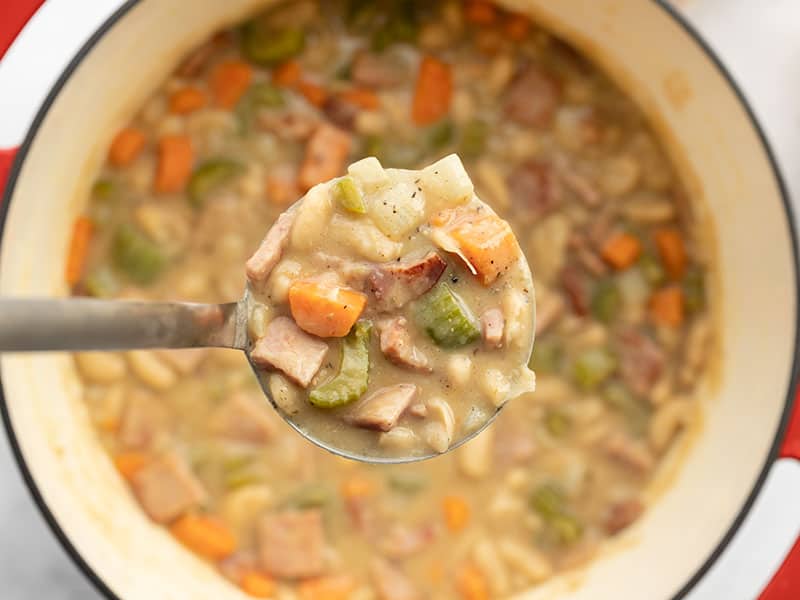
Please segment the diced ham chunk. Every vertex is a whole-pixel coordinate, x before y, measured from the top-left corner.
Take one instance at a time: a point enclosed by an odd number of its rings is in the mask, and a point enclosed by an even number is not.
[[[521,219],[529,223],[538,219],[557,208],[563,198],[562,188],[554,168],[548,163],[537,161],[528,161],[516,167],[509,175],[507,179],[508,187],[512,203],[517,207]]]
[[[411,579],[398,568],[392,565],[386,561],[375,557],[370,564],[370,573],[371,579],[379,600],[421,600],[422,596]]]
[[[647,395],[662,375],[665,363],[665,357],[663,352],[656,343],[646,335],[633,328],[629,328],[620,332],[617,341],[617,347],[620,360],[620,374],[627,386],[636,394],[643,397]]]
[[[356,118],[360,110],[358,106],[337,95],[331,95],[326,100],[322,108],[323,111],[330,121],[336,126],[349,131],[353,130]]]
[[[167,454],[158,458],[136,471],[131,478],[131,483],[134,493],[145,511],[157,523],[168,523],[205,500],[206,493],[202,485],[194,476],[185,462],[174,454]]]
[[[168,419],[168,415],[163,403],[156,397],[146,392],[134,390],[128,393],[117,436],[122,445],[131,449],[146,449],[152,447],[159,434],[166,430]]]
[[[346,417],[350,423],[363,428],[379,430],[385,432],[390,431],[397,423],[400,417],[416,397],[418,391],[416,385],[410,384],[398,384],[378,389],[360,402]]]
[[[609,458],[626,467],[636,474],[641,475],[645,475],[649,473],[656,463],[653,455],[647,446],[641,441],[634,440],[625,434],[618,433],[613,434],[604,441],[602,445],[602,449]]]
[[[352,143],[351,135],[329,124],[322,124],[312,134],[306,146],[305,155],[299,174],[299,184],[302,189],[307,190],[316,185],[334,178],[341,174],[350,151]]]
[[[417,525],[395,524],[383,535],[377,540],[377,545],[382,554],[391,559],[403,559],[418,553],[433,541],[436,536],[436,530],[432,525],[428,524]]]
[[[482,335],[485,346],[492,349],[501,347],[503,341],[505,325],[505,319],[502,310],[497,308],[493,308],[485,311],[481,316]]]
[[[558,81],[552,76],[539,67],[531,64],[524,68],[512,82],[506,94],[505,112],[509,118],[525,126],[542,127],[547,127],[552,123],[560,101],[561,93],[561,87]]]
[[[643,504],[635,498],[632,498],[615,503],[611,508],[605,522],[605,529],[608,534],[613,535],[619,532],[627,527],[637,520],[644,510]]]
[[[390,311],[400,308],[412,300],[417,298],[425,293],[433,287],[442,275],[446,267],[446,263],[437,253],[432,251],[422,259],[409,263],[388,263],[377,268],[369,275],[367,285],[369,290],[375,299],[373,306],[380,311]]]
[[[236,391],[220,406],[212,414],[210,420],[212,430],[219,435],[232,440],[259,444],[267,442],[274,436],[276,429],[271,410],[260,393],[255,395],[244,391]]]
[[[351,72],[352,81],[357,85],[372,89],[377,88],[391,87],[403,83],[409,75],[408,70],[399,58],[394,57],[387,53],[378,55],[370,52],[359,52],[352,63]]]
[[[281,214],[270,229],[259,247],[246,263],[246,271],[248,279],[252,284],[258,284],[265,281],[280,260],[288,242],[296,215],[296,211],[288,211]]]
[[[573,266],[568,266],[561,272],[561,284],[571,303],[574,313],[580,316],[584,316],[589,313],[590,303],[590,295],[588,283],[586,279],[579,269]]]
[[[325,569],[324,555],[325,551],[325,540],[321,512],[317,509],[300,511],[290,510],[267,514],[261,517],[257,524],[257,536],[258,556],[261,567],[273,577],[292,579],[307,578],[321,575]]]
[[[561,317],[564,311],[564,301],[560,295],[539,285],[536,289],[536,313],[535,334],[538,336],[542,334]]]
[[[432,370],[429,359],[418,349],[414,345],[408,330],[408,321],[403,317],[398,317],[377,323],[380,334],[380,344],[381,352],[395,365],[424,373],[430,373]]]
[[[307,387],[320,368],[328,350],[328,346],[325,342],[302,331],[293,320],[284,316],[276,318],[268,324],[264,337],[257,340],[251,353],[250,359],[259,367],[276,369],[281,371],[294,382],[303,387]]]
[[[294,111],[277,113],[272,111],[262,111],[257,116],[257,123],[260,128],[275,134],[279,138],[286,141],[303,141],[308,139],[319,125],[319,118],[313,115]]]

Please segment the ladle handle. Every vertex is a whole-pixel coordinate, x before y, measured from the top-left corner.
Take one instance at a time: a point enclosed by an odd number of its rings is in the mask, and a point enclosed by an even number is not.
[[[246,309],[238,303],[207,304],[103,300],[83,298],[57,299],[31,298],[0,298],[0,352],[80,350],[112,350],[154,348],[226,347],[244,349],[246,341]]]

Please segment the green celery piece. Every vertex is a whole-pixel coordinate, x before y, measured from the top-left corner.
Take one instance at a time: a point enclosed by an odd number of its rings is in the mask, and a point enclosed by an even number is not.
[[[565,498],[561,490],[550,484],[544,484],[535,490],[530,499],[531,505],[536,512],[546,520],[549,520],[556,516],[563,514],[564,510]]]
[[[372,322],[363,320],[357,322],[342,344],[339,373],[329,381],[312,390],[309,394],[309,400],[312,405],[321,408],[337,408],[348,404],[360,398],[367,391],[370,361],[369,354],[369,345],[372,326]]]
[[[295,508],[303,509],[318,508],[324,507],[331,502],[333,495],[330,487],[322,483],[309,483],[295,490],[285,501],[285,505]]]
[[[568,415],[561,411],[555,409],[551,409],[546,414],[544,420],[545,427],[553,437],[560,438],[568,434],[571,428],[571,421]]]
[[[187,187],[188,196],[191,204],[196,207],[200,207],[209,194],[242,173],[245,169],[240,163],[228,159],[218,158],[206,161],[197,167],[192,174]]]
[[[241,39],[241,49],[244,56],[252,62],[262,66],[273,66],[285,61],[301,53],[305,46],[305,33],[302,29],[294,28],[288,28],[280,30],[275,30],[267,27],[258,21],[251,21],[243,25]]]
[[[437,151],[448,146],[452,142],[454,135],[454,125],[450,119],[444,119],[428,128],[427,137],[427,141],[430,148]]]
[[[633,433],[638,436],[645,433],[649,422],[650,412],[645,403],[636,398],[628,388],[618,381],[611,381],[602,390],[601,395],[605,402],[611,407],[622,415]]]
[[[381,9],[378,4],[373,0],[349,0],[345,16],[346,23],[351,28],[361,30],[370,27],[381,13]]]
[[[476,318],[463,301],[446,283],[442,282],[437,285],[417,302],[416,309],[416,320],[436,344],[445,348],[458,348],[473,342],[480,337],[480,328]]]
[[[645,279],[651,286],[656,287],[662,284],[665,279],[665,274],[660,262],[656,257],[649,253],[645,253],[639,258],[638,265]]]
[[[596,284],[592,295],[590,308],[593,316],[603,323],[608,324],[615,320],[621,308],[622,302],[621,294],[612,279],[603,279]]]
[[[285,106],[285,99],[282,91],[277,87],[269,83],[263,82],[252,85],[248,91],[242,98],[237,105],[236,110],[236,115],[239,121],[240,129],[241,134],[247,136],[253,128],[253,122],[258,109],[265,108],[279,108]]]
[[[560,543],[567,545],[577,542],[581,537],[583,533],[583,525],[573,516],[566,514],[559,514],[552,517],[547,523]]]
[[[704,276],[702,271],[698,268],[693,268],[686,273],[683,283],[683,289],[684,293],[686,310],[690,313],[696,313],[704,309],[706,300]]]
[[[91,194],[94,198],[106,200],[111,198],[115,191],[115,185],[113,181],[106,179],[101,179],[96,181],[92,187]]]
[[[615,370],[617,366],[617,359],[607,348],[592,348],[581,353],[575,360],[573,364],[573,378],[577,385],[584,390],[590,390],[594,389],[605,381]]]
[[[93,270],[84,280],[84,285],[90,296],[101,298],[107,298],[112,296],[119,290],[119,284],[116,277],[111,269],[106,266],[102,266]]]
[[[426,476],[418,472],[412,471],[405,472],[401,471],[389,473],[387,481],[389,487],[398,492],[406,494],[414,494],[419,492],[427,486],[429,482]]]
[[[465,158],[477,158],[485,151],[489,130],[488,124],[484,121],[479,119],[473,119],[464,126],[459,147],[459,154]]]
[[[350,176],[343,176],[331,185],[331,192],[334,199],[342,208],[349,212],[359,214],[365,214],[367,209],[364,197],[354,179]]]
[[[164,255],[156,245],[137,229],[124,223],[117,230],[112,241],[111,254],[114,265],[134,281],[140,284],[148,284],[153,282],[161,273],[167,265],[167,261]]]
[[[419,29],[416,23],[412,19],[402,15],[397,15],[390,18],[386,25],[374,33],[372,41],[372,49],[377,52],[382,52],[392,45],[398,43],[407,43],[412,44],[416,41]]]
[[[529,363],[529,367],[538,373],[553,373],[559,371],[563,357],[563,348],[559,342],[551,339],[536,339],[531,358]]]

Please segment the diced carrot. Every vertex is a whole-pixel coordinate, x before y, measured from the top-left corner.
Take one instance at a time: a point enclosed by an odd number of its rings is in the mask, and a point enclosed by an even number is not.
[[[453,532],[461,531],[468,523],[470,516],[470,507],[462,497],[450,495],[443,498],[442,505],[446,524],[449,530]]]
[[[352,135],[328,124],[322,124],[313,133],[306,146],[304,159],[298,175],[298,184],[302,191],[306,191],[315,185],[329,180],[341,174],[350,151],[352,144]]]
[[[111,144],[109,151],[109,160],[111,164],[117,167],[123,167],[134,161],[139,155],[143,149],[146,141],[145,134],[137,128],[131,127],[126,127],[117,133]]]
[[[380,99],[374,91],[364,88],[351,88],[340,93],[339,97],[349,103],[364,109],[367,110],[377,110],[380,106]]]
[[[82,276],[88,252],[90,242],[93,234],[94,228],[93,222],[88,217],[82,216],[76,219],[73,225],[72,234],[66,263],[65,276],[67,283],[71,286],[76,284]]]
[[[268,576],[257,571],[252,570],[248,570],[241,575],[240,585],[241,589],[250,596],[257,598],[268,598],[272,597],[276,589],[276,585],[275,580]]]
[[[677,285],[671,285],[655,292],[651,296],[649,304],[650,316],[653,322],[660,325],[664,325],[672,327],[678,327],[684,322],[684,308],[685,304],[683,290]]]
[[[249,87],[253,77],[253,68],[249,63],[235,60],[229,60],[220,63],[213,68],[209,83],[216,105],[229,109],[234,107]]]
[[[524,15],[513,13],[506,17],[503,25],[503,29],[508,39],[517,42],[523,41],[527,36],[531,28],[531,22],[529,18]]]
[[[328,97],[328,95],[324,88],[316,84],[306,81],[300,81],[297,85],[299,91],[306,99],[309,103],[317,107],[322,107],[325,103]]]
[[[169,103],[169,111],[175,114],[188,114],[206,106],[206,94],[201,90],[194,87],[187,87],[176,91],[170,96]]]
[[[121,425],[119,417],[113,416],[115,417],[107,417],[103,419],[95,421],[96,425],[103,431],[110,433],[116,433]]]
[[[685,247],[681,233],[677,229],[671,228],[658,229],[654,234],[654,238],[657,249],[662,262],[667,272],[673,280],[678,280],[682,278],[685,272],[687,264],[687,257]]]
[[[467,563],[460,568],[456,574],[455,581],[456,588],[463,600],[488,600],[490,596],[487,582],[482,572],[474,565]]]
[[[623,270],[629,268],[639,257],[642,251],[642,246],[638,238],[628,233],[617,233],[606,240],[602,247],[601,252],[602,257],[612,266],[618,270]]]
[[[297,590],[300,600],[348,600],[356,585],[352,577],[345,575],[331,575],[308,580],[304,581],[298,585]]]
[[[114,457],[114,465],[124,479],[130,481],[135,473],[140,469],[145,466],[150,459],[149,455],[139,452],[131,451],[118,454]]]
[[[496,21],[498,13],[496,7],[490,2],[483,0],[466,0],[464,8],[464,15],[466,20],[472,24],[481,25],[491,25]]]
[[[344,498],[349,500],[367,497],[374,493],[374,486],[371,481],[362,477],[356,475],[349,478],[342,483],[340,489],[341,493]]]
[[[178,540],[190,549],[200,555],[213,560],[222,560],[234,552],[236,548],[236,540],[233,534],[224,523],[213,517],[200,515],[186,514],[170,525],[170,531]]]
[[[159,141],[158,152],[158,161],[153,189],[158,193],[179,193],[183,190],[191,174],[194,160],[194,154],[191,140],[188,136],[180,135],[166,135]]]
[[[276,85],[284,87],[293,87],[300,83],[302,72],[300,64],[294,60],[289,60],[274,68],[272,75],[272,82]]]
[[[445,571],[442,561],[437,559],[434,559],[429,562],[426,575],[431,584],[437,586],[441,584],[444,579]]]
[[[329,285],[314,281],[299,280],[292,283],[289,289],[289,303],[292,316],[299,327],[305,331],[319,337],[343,337],[347,335],[365,307],[367,298],[363,293],[344,287]]]
[[[513,233],[508,223],[496,215],[487,212],[479,213],[471,208],[460,207],[445,210],[433,216],[431,223],[434,227],[439,228],[458,246],[461,256],[477,273],[478,280],[484,285],[490,285],[520,257],[520,251]]]
[[[452,74],[450,65],[430,56],[425,56],[421,62],[415,88],[412,109],[412,119],[418,125],[425,125],[433,123],[443,117],[449,112],[453,90]]]

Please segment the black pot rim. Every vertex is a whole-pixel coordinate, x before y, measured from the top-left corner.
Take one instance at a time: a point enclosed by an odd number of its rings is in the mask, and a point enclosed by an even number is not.
[[[720,58],[691,23],[665,0],[651,0],[684,30],[691,39],[712,62],[744,109],[767,157],[780,192],[787,227],[791,238],[794,268],[795,297],[800,299],[800,262],[798,250],[798,238],[788,189],[772,148],[746,96]],[[749,513],[764,484],[770,470],[777,457],[792,413],[797,385],[798,369],[800,362],[800,307],[796,306],[793,359],[782,416],[773,444],[749,495],[725,534],[705,561],[681,587],[671,600],[679,600],[685,597],[707,573],[723,553]],[[51,89],[38,111],[14,160],[0,206],[0,240],[4,232],[11,198],[24,161],[49,110],[70,77],[102,37],[120,21],[141,0],[126,0],[97,30],[84,44],[64,70]],[[110,600],[120,600],[98,573],[93,570],[70,540],[46,503],[24,459],[19,442],[12,425],[3,387],[0,378],[0,413],[13,455],[26,486],[48,526],[66,553],[101,594]]]

